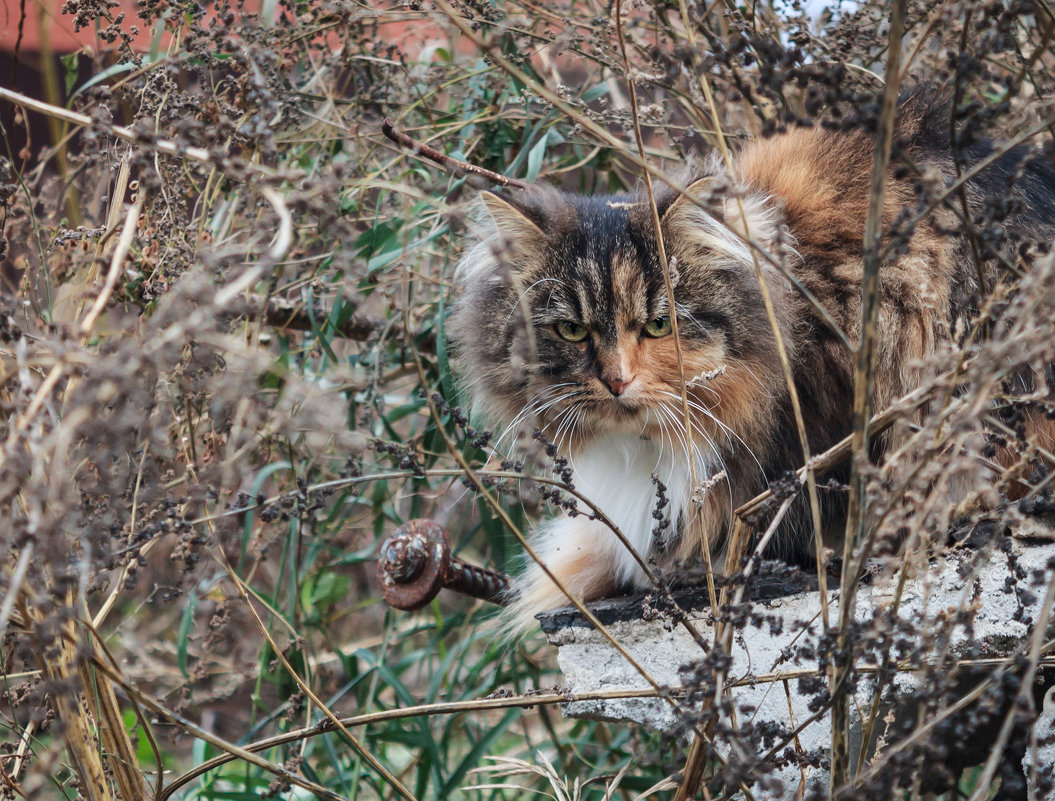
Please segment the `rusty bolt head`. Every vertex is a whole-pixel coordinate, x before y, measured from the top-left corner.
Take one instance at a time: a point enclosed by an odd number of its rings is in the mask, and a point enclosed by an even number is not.
[[[381,548],[380,559],[388,573],[396,583],[404,584],[411,581],[417,577],[425,567],[428,555],[422,538],[394,537],[385,541]]]
[[[428,604],[444,585],[449,569],[451,557],[449,537],[443,527],[434,521],[421,519],[410,521],[397,529],[381,546],[376,572],[378,586],[386,602],[394,608],[409,611],[418,609]]]

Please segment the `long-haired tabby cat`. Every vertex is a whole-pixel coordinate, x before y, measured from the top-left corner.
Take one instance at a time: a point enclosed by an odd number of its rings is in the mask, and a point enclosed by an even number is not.
[[[756,278],[755,259],[760,259],[814,453],[820,453],[850,433],[853,402],[854,355],[770,261],[753,254],[745,237],[779,260],[819,300],[852,343],[859,332],[863,237],[874,144],[868,132],[829,130],[818,125],[747,143],[735,156],[731,173],[716,160],[687,185],[694,197],[713,198],[706,211],[682,194],[656,197],[676,308],[670,308],[649,204],[643,195],[578,197],[543,187],[481,195],[487,213],[480,242],[465,255],[457,273],[464,287],[446,326],[472,409],[500,430],[533,424],[567,457],[574,487],[605,513],[642,555],[669,567],[700,556],[701,536],[680,536],[695,515],[711,548],[719,548],[733,510],[803,460],[776,341]],[[913,367],[951,341],[996,279],[996,266],[980,272],[954,211],[941,209],[918,225],[895,259],[882,265],[875,398],[876,410],[914,388],[920,377]],[[534,532],[532,546],[569,592],[587,601],[645,582],[640,566],[605,524],[587,514],[551,518]],[[981,213],[989,199],[1010,198],[1013,213],[1002,221],[1005,239],[986,243],[1014,262],[1022,240],[1050,241],[1055,231],[1055,168],[1018,148],[999,159],[966,185],[972,215]],[[887,231],[904,208],[916,208],[920,173],[948,179],[957,175],[948,140],[950,110],[929,91],[916,90],[900,100],[883,220]],[[525,626],[536,612],[569,602],[537,565],[530,563],[518,581],[514,616]],[[802,558],[813,544],[810,517],[790,514],[778,539],[782,555]],[[674,521],[665,535],[657,524],[655,475],[663,483],[668,503],[660,515]],[[845,496],[825,494],[826,524],[838,525]],[[979,141],[963,154],[968,167],[993,152],[991,145]],[[685,376],[692,437],[686,436],[681,376]],[[696,505],[693,485],[720,476]],[[683,363],[680,368],[671,317],[676,314]]]

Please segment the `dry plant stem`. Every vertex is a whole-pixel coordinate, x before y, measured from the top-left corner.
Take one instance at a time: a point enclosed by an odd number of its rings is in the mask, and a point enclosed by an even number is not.
[[[449,156],[425,144],[418,142],[408,135],[396,129],[390,118],[386,117],[382,123],[382,131],[385,136],[395,143],[412,151],[417,155],[432,161],[457,174],[469,174],[479,176],[486,179],[490,182],[518,189],[527,189],[527,184],[492,171]]]
[[[857,765],[864,765],[879,715],[881,701],[887,685],[880,677],[875,686],[872,700],[863,730],[864,734],[861,739],[861,743],[858,753]],[[896,616],[900,607],[910,568],[907,559],[899,571],[898,582],[894,592],[893,598],[889,606],[889,616]],[[905,543],[905,554],[913,554],[918,546],[920,537],[918,532],[914,532],[909,543]],[[973,574],[970,581],[964,580],[965,590],[973,584]],[[884,652],[884,661],[889,660],[890,648]]]
[[[862,541],[865,516],[866,466],[868,462],[868,435],[875,367],[874,351],[878,301],[882,215],[896,110],[901,46],[904,33],[905,0],[894,0],[891,16],[882,106],[876,132],[875,152],[864,235],[864,257],[861,296],[861,329],[855,374],[850,495],[843,553],[844,560],[840,588],[839,628],[832,681],[832,756],[829,797],[834,799],[837,789],[845,783],[849,766],[849,697],[843,689],[843,677],[851,671],[852,646],[847,633],[856,608],[857,550]]]
[[[912,66],[929,39],[930,35],[942,20],[946,9],[946,2],[941,2],[931,13],[922,32],[915,34],[916,41],[912,49],[904,60],[898,78],[898,85],[904,84],[909,77]],[[880,86],[886,85],[882,78],[876,77]]]
[[[690,453],[694,453],[694,432],[688,402],[683,350],[679,332],[679,325],[672,281],[662,233],[661,220],[656,203],[650,174],[646,169],[642,174],[646,189],[668,305],[678,370],[684,428]],[[639,156],[642,161],[646,160],[643,136],[641,130],[636,92],[622,28],[622,0],[616,0],[615,9],[616,33],[623,59],[631,108],[631,117]],[[705,541],[705,536],[701,527],[699,534],[706,565],[706,578],[708,594],[712,608],[716,614],[719,610],[709,543]],[[690,486],[695,489],[699,484],[695,461],[689,458]],[[693,515],[693,522],[699,519],[698,515]],[[682,536],[691,536],[691,532],[685,532]],[[659,588],[653,578],[653,584]]]
[[[30,540],[21,550],[17,560],[12,570],[7,592],[0,607],[0,641],[2,641],[6,632],[8,622],[21,591],[21,587],[32,559],[35,544]]]
[[[115,288],[135,235],[137,221],[142,207],[142,199],[129,207],[117,246],[114,251],[104,285],[91,308],[80,324],[80,333],[86,343],[91,334],[97,320],[104,310]]]
[[[149,723],[135,695],[128,694],[128,698],[138,723],[151,749],[155,761],[156,771],[156,779],[154,799],[159,797],[163,787],[164,766],[162,755]],[[105,639],[94,625],[86,622],[85,624],[93,638],[95,644],[105,655],[115,670],[120,670],[119,665],[107,646]],[[140,782],[145,782],[145,777],[141,776],[136,767],[138,763],[137,756],[133,748],[128,763],[140,778]],[[124,720],[118,714],[119,730],[125,732]],[[97,655],[93,653],[93,661],[100,661]],[[123,799],[130,796],[122,796]],[[88,609],[84,608],[85,614]]]
[[[762,248],[751,247],[753,265],[777,350],[796,423],[800,447],[803,453],[807,490],[814,533],[821,604],[821,621],[826,631],[830,625],[828,607],[826,566],[823,560],[823,536],[815,471],[801,407],[794,378],[772,302],[758,259],[761,252],[786,276],[792,275],[780,259],[775,259]],[[720,150],[727,169],[732,173],[733,164],[710,85],[705,73],[700,71],[700,85],[706,99]],[[678,1],[694,52],[695,41],[684,0]],[[745,241],[751,241],[750,231],[746,229],[746,216],[742,199],[738,194],[737,199],[740,216],[745,221]],[[733,565],[738,564],[742,549],[741,543],[730,543],[736,558]],[[815,299],[796,278],[792,281],[809,301]],[[849,345],[848,339],[833,319],[830,323]],[[736,603],[740,602],[743,590],[742,585],[737,594]],[[815,308],[824,309],[818,299],[813,304]],[[738,528],[733,531],[742,533],[742,529]]]
[[[998,303],[1006,299],[1006,290],[998,283],[989,294],[982,309],[970,330],[959,355],[957,366],[951,375],[955,378],[963,374],[967,364],[967,353],[974,345],[982,330],[992,323],[994,310]],[[948,416],[950,404],[952,405],[958,381],[947,381],[940,402],[940,413]],[[1000,372],[999,376],[995,373],[989,376],[989,386],[983,391],[986,397],[991,392],[993,384],[1003,379],[1008,371],[1006,365]],[[1028,315],[1024,315],[1016,322],[1014,331],[1010,334],[1011,338],[1019,336]],[[939,425],[936,433],[941,434],[944,427],[944,419]],[[863,569],[864,565],[862,560],[858,570]]]
[[[7,777],[12,784],[16,782],[23,766],[28,763],[28,755],[30,752],[30,744],[37,729],[39,724],[35,721],[31,721],[23,730],[19,738],[18,746],[14,754],[15,758],[9,773]]]
[[[745,578],[750,577],[757,560],[761,558],[765,550],[796,497],[792,496],[784,500],[761,538],[755,548],[753,554],[753,558],[749,560],[743,571]],[[743,585],[738,590],[734,603],[739,603],[743,592]],[[826,587],[821,591],[826,595],[827,591]]]
[[[769,322],[775,341],[795,419],[804,461],[812,519],[815,534],[818,563],[818,573],[822,591],[822,620],[825,630],[829,625],[827,603],[826,580],[822,556],[823,544],[815,472],[812,466],[812,458],[795,382],[770,294],[758,260],[758,252],[752,247],[752,261]],[[701,84],[710,109],[720,148],[727,167],[731,173],[733,167],[731,155],[726,144],[714,98],[705,76],[701,76]],[[741,218],[745,220],[745,229],[747,218],[741,197],[736,196]],[[735,553],[734,565],[739,563],[740,553]],[[730,546],[734,552],[740,550],[737,543]],[[750,230],[745,230],[746,239],[750,241]]]
[[[107,236],[117,230],[124,204],[130,179],[132,149],[130,145],[121,160],[121,165],[112,189],[110,193],[111,200],[106,219],[105,226],[107,233],[99,243],[96,250],[96,258],[100,257],[102,247]],[[93,260],[89,275],[89,281],[94,280],[97,261]]]
[[[1041,55],[1048,52],[1048,47],[1055,32],[1055,16],[1045,2],[1039,2],[1039,6],[1045,13],[1043,32],[1041,41],[1034,49],[1030,56],[1021,67],[1014,80],[1008,83],[1003,99],[1005,101],[1010,99],[1012,94],[1012,87],[1021,85],[1026,79]]]
[[[673,698],[664,695],[661,686],[639,662],[633,658],[604,625],[585,605],[581,599],[569,591],[538,555],[505,509],[494,497],[444,429],[442,419],[430,394],[426,393],[425,398],[438,434],[443,439],[445,447],[461,468],[463,474],[469,481],[503,524],[518,540],[529,558],[537,564],[547,577],[570,601],[577,610],[613,647],[678,714],[686,714],[684,707]],[[411,353],[418,368],[420,381],[423,386],[427,384],[423,366],[420,360],[420,355],[411,342]],[[697,727],[693,727],[698,738],[704,738],[704,733]],[[406,312],[404,308],[404,323],[407,323]]]
[[[941,193],[932,198],[919,212],[903,225],[903,230],[914,230],[918,224],[932,214],[934,210],[951,198],[970,180],[986,170],[993,164],[1022,144],[1055,124],[1055,114],[1050,114],[1038,123],[1028,128],[1010,139],[987,156],[977,162],[969,169],[963,171],[960,177],[950,182]],[[879,250],[878,261],[881,263],[887,260],[899,245],[897,238],[892,238]]]
[[[769,324],[772,331],[794,415],[806,471],[809,499],[815,535],[823,626],[827,630],[829,623],[826,577],[823,561],[822,533],[815,475],[801,407],[779,324],[756,249],[751,248],[752,261]],[[706,754],[700,743],[694,743],[688,758],[682,782],[674,801],[685,801],[701,783],[706,764]],[[719,148],[728,171],[733,175],[733,164],[721,124],[720,118],[707,75],[701,70],[699,80],[708,108]],[[732,569],[736,569],[746,547],[745,526],[736,525],[731,533],[728,558]],[[722,624],[715,628],[716,641],[721,641],[726,649],[730,649],[734,632],[732,627]],[[685,0],[679,0],[679,6],[691,46],[695,52],[695,39]],[[740,216],[745,225],[744,238],[749,240],[751,236],[741,195],[736,195]],[[720,704],[723,690],[723,675],[716,675],[715,680],[714,704]],[[740,603],[745,586],[740,584],[735,593],[735,602]],[[727,589],[723,594],[723,601],[728,593]]]
[[[117,699],[113,683],[105,676],[94,671],[91,661],[82,658],[79,665],[79,673],[86,697],[98,716],[97,723],[103,752],[106,758],[106,767],[112,775],[117,788],[117,799],[127,799],[146,798],[147,794],[143,775],[139,771],[136,750],[130,739]],[[157,761],[159,781],[161,760],[152,736],[150,740]],[[83,644],[89,649],[93,649],[92,641],[88,640]],[[82,603],[82,612],[88,612]]]
[[[793,699],[788,679],[783,679],[781,683],[787,703],[788,715],[788,721],[793,728],[796,726],[795,721],[795,713],[793,703]],[[795,796],[795,801],[802,801],[803,795],[805,791],[808,774],[808,767],[805,765],[800,765],[800,781],[799,788]],[[804,753],[800,738],[796,732],[791,742],[796,754],[800,755]]]
[[[130,571],[133,562],[128,562],[122,568],[107,597],[92,620],[93,628],[98,629],[103,623],[116,603]],[[149,447],[149,438],[142,447],[135,485],[133,492],[132,509],[129,527],[129,538],[136,534],[136,514],[139,494],[142,482],[143,468]],[[156,539],[146,542],[142,547],[140,553],[143,557],[150,552],[157,541]]]
[[[985,278],[977,234],[971,219],[966,186],[962,184],[958,193],[959,197],[962,223],[971,249],[978,285],[978,293],[985,292]],[[961,71],[957,69],[953,76],[954,89],[952,102],[949,111],[949,140],[956,179],[962,175],[962,154],[959,147],[956,126],[957,112],[961,103],[964,80],[961,75]],[[960,53],[968,53],[968,38],[973,10],[967,7],[961,32]]]
[[[693,428],[689,409],[684,368],[684,362],[673,288],[662,233],[661,223],[653,191],[651,176],[646,168],[642,173],[648,198],[662,274],[670,311],[669,315],[674,339],[681,394],[683,421],[691,453],[693,438]],[[617,39],[623,59],[631,108],[631,117],[639,158],[645,163],[646,158],[637,103],[636,91],[622,27],[622,1],[616,0],[614,12]],[[684,797],[702,783],[702,772],[695,767],[703,768],[704,741],[713,738],[713,722],[707,725],[707,738],[696,736],[688,756],[683,780],[677,791],[676,800]],[[720,614],[710,550],[711,543],[707,541],[699,517],[696,513],[691,519],[699,529],[698,534],[705,560],[707,588],[713,613]],[[716,688],[712,703],[716,705],[720,703],[723,690],[723,677],[719,675],[715,678]],[[690,486],[694,488],[698,486],[694,460],[689,459]],[[715,646],[720,641],[722,626],[715,628]],[[748,787],[743,786],[743,792],[749,800],[752,796]],[[692,531],[685,531],[681,536],[693,536]]]
[[[327,801],[348,801],[343,797],[320,785],[269,761],[242,747],[227,741],[200,727],[139,690],[110,665],[94,657],[94,666],[131,696],[135,697],[141,705],[156,714],[169,720],[185,732],[227,753],[233,759],[239,759],[264,770],[306,790]],[[172,791],[167,787],[155,801],[170,797]]]
[[[461,701],[441,702],[372,712],[339,719],[344,727],[359,727],[387,721],[427,716],[454,715],[468,712],[562,704],[577,701],[656,698],[659,694],[653,689],[628,689],[624,690],[606,690],[575,694],[551,693],[528,694],[509,698],[489,698]],[[330,721],[324,720],[315,724],[256,741],[241,748],[253,754],[279,746],[332,732],[336,728]],[[242,757],[234,753],[225,753],[200,764],[173,779],[158,796],[157,801],[165,801],[179,789],[203,774]],[[815,669],[797,669],[751,675],[729,681],[727,687],[748,686],[763,683],[783,683],[816,675]],[[179,722],[178,716],[145,696],[132,685],[122,684],[135,700],[147,700],[152,711]],[[1011,666],[1013,658],[991,658],[976,660],[963,660],[960,664],[975,667],[986,666],[1001,669]],[[776,746],[772,753],[776,754],[795,741],[805,726],[812,722],[813,718],[797,725],[784,741]],[[923,671],[930,666],[926,663],[918,665],[899,663],[896,669],[905,672]],[[669,687],[663,693],[679,696],[689,691],[690,687]],[[863,673],[878,672],[881,668],[874,666],[862,666]],[[1055,643],[1045,643],[1044,650],[1050,649]],[[1038,662],[1050,666],[1051,659]]]
[[[251,308],[247,315],[251,318],[261,318],[267,325],[298,331],[313,331],[325,324],[325,318],[328,313],[325,308],[319,309],[315,322],[304,306],[297,306],[281,298],[270,298],[262,308]],[[354,341],[365,341],[384,326],[385,320],[365,318],[355,315],[332,329],[337,336]]]
[[[106,773],[87,709],[81,702],[82,692],[90,698],[89,687],[84,683],[85,673],[80,670],[78,653],[81,643],[74,630],[72,621],[66,621],[56,645],[57,653],[54,658],[43,658],[44,647],[37,648],[44,674],[51,681],[77,688],[71,692],[57,692],[51,698],[58,720],[63,722],[62,734],[69,755],[80,781],[80,790],[88,801],[110,801],[113,797],[105,777]],[[32,631],[37,628],[39,610],[37,606],[27,604],[24,594],[19,601],[21,617]]]
[[[78,326],[82,346],[86,346],[90,341],[96,322],[104,310],[115,288],[134,239],[142,203],[141,199],[127,209],[124,224],[110,260],[110,265],[104,283],[93,304]],[[80,380],[73,376],[67,384],[63,393],[63,406],[73,392]],[[97,247],[97,253],[101,253],[109,236],[116,228],[109,228]],[[118,187],[122,183],[121,176],[127,177],[127,159],[118,176]],[[93,273],[84,289],[88,290],[95,279]],[[112,208],[109,217],[116,221],[118,214]],[[120,201],[115,198],[115,206],[119,206]],[[70,426],[71,431],[76,427]]]
[[[157,140],[151,143],[144,143],[131,129],[124,126],[106,126],[109,133],[115,137],[141,147],[154,150],[163,154],[188,158],[205,164],[213,161],[208,151],[202,148],[191,146],[184,146],[169,140]],[[31,98],[25,95],[0,87],[0,100],[5,100],[13,104],[20,105],[52,118],[59,119],[81,127],[89,128],[95,125],[94,121],[88,116],[64,108]],[[256,165],[252,168],[263,174],[268,172]]]
[[[331,722],[362,759],[383,777],[399,795],[408,801],[416,801],[415,797],[403,783],[373,756],[354,735],[349,732],[332,711],[314,692],[300,676],[286,658],[281,647],[273,638],[257,612],[249,595],[247,587],[230,564],[222,550],[217,549],[218,560],[236,587],[244,602],[256,621],[262,634],[289,675],[299,688]]]

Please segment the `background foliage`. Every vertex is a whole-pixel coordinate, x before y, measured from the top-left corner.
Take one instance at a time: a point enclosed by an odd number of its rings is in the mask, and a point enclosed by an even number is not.
[[[865,2],[806,13],[798,3],[562,0],[408,0],[401,4],[265,0],[260,7],[169,1],[139,3],[138,18],[120,16],[106,0],[68,0],[63,11],[100,40],[94,62],[66,60],[66,98],[46,98],[87,116],[87,121],[24,107],[18,124],[43,113],[56,121],[52,141],[19,148],[19,129],[6,130],[0,173],[5,290],[0,298],[0,397],[6,442],[0,455],[0,525],[6,547],[0,598],[4,682],[0,795],[7,798],[385,798],[520,798],[508,781],[560,798],[661,797],[685,762],[685,744],[626,727],[561,719],[551,692],[560,681],[549,650],[534,642],[510,646],[486,625],[483,605],[445,595],[415,615],[390,612],[377,600],[372,574],[377,542],[400,522],[425,515],[446,521],[464,557],[511,571],[518,551],[510,532],[464,483],[454,451],[481,469],[488,456],[450,413],[457,400],[442,324],[475,190],[467,179],[400,150],[380,135],[381,119],[452,156],[521,180],[553,182],[575,191],[621,191],[638,183],[636,126],[650,162],[668,170],[716,147],[719,131],[734,141],[825,117],[850,127],[875,125],[888,43],[888,3]],[[1050,158],[1052,113],[1055,19],[1045,2],[909,2],[901,72],[952,86],[965,128],[1007,141],[1023,131]],[[929,471],[887,523],[899,529],[950,518],[916,501],[938,474]],[[510,480],[494,484],[520,527],[543,511],[537,491]],[[919,763],[939,753],[914,750],[883,777],[915,795],[931,791],[912,778]],[[1030,358],[1045,358],[1052,332],[1042,326],[1025,332]],[[1046,470],[1034,464],[1032,499],[1050,505]],[[936,667],[929,702],[938,710],[951,696]],[[133,28],[152,32],[149,51],[132,48]],[[310,728],[332,716],[351,718],[344,730]],[[225,753],[241,757],[200,773],[190,771]],[[517,776],[476,772],[498,761]],[[981,235],[1000,222],[974,221]]]

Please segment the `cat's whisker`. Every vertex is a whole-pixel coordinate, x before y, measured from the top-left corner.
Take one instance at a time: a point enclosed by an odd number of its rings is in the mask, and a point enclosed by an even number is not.
[[[766,473],[759,459],[752,448],[748,444],[736,431],[723,422],[708,409],[689,397],[688,402],[689,407],[711,420],[719,429],[725,433],[731,451],[733,447],[732,438],[738,441],[755,462],[764,478]],[[663,389],[661,392],[671,397],[677,404],[675,408],[681,404],[681,396]],[[694,426],[694,431],[698,431],[698,427]]]
[[[770,390],[750,366],[742,360],[734,357],[725,357],[727,361],[734,362],[744,369],[754,380],[762,390],[764,396],[770,399],[776,398]]]
[[[661,402],[660,407],[674,419],[676,426],[684,432],[686,424],[681,395],[661,389],[660,393],[667,396],[673,400]],[[706,432],[697,425],[691,418],[688,423],[692,426],[693,436],[706,436]],[[706,414],[706,410],[702,408],[690,397],[687,402],[690,409]]]
[[[675,437],[680,444],[686,461],[687,462],[695,457],[698,463],[703,463],[702,459],[695,442],[692,443],[694,453],[690,452],[689,439],[686,435],[683,427],[674,412],[664,404],[662,404],[655,408],[664,415],[670,427],[673,445]]]
[[[492,451],[499,452],[503,441],[512,433],[519,428],[522,422],[529,416],[537,414],[537,401],[534,401],[524,407],[503,430],[499,436],[494,439],[492,446]]]
[[[521,411],[505,428],[499,437],[495,439],[491,447],[492,453],[510,458],[516,443],[510,443],[509,453],[502,454],[502,442],[511,434],[518,429],[528,417],[539,414],[556,404],[574,397],[579,393],[577,389],[570,392],[565,392],[557,397],[547,400],[542,397],[536,399],[524,407]],[[567,382],[562,384],[547,388],[540,395],[544,396],[562,387],[577,386],[576,382]],[[560,414],[541,428],[543,432],[559,418]]]
[[[554,422],[559,421],[552,441],[559,453],[563,451],[564,439],[572,425],[579,407],[575,405],[571,405],[562,410],[558,415]]]
[[[717,406],[721,401],[721,394],[713,387],[709,385],[707,381],[703,381],[699,383],[692,384],[692,389],[699,389],[711,393],[715,398],[715,405]],[[692,397],[690,393],[690,398]]]
[[[710,466],[697,445],[700,438],[713,452],[715,459],[724,470],[725,461],[721,453],[709,435],[704,431],[697,429],[694,425],[692,443],[693,455],[698,463],[706,467]],[[688,458],[688,438],[684,428],[684,422],[682,418],[681,409],[673,405],[664,404],[657,407],[667,415],[680,439],[685,444],[684,449]]]
[[[651,472],[658,473],[662,460],[664,454],[670,452],[673,448],[673,438],[668,448],[666,433],[666,422],[657,414],[656,421],[659,427],[660,443],[660,447],[657,453],[656,462]],[[642,427],[642,434],[648,429],[650,420],[654,410],[650,408],[646,408],[645,413],[645,418]]]
[[[588,412],[588,406],[584,403],[576,407],[572,424],[570,431],[570,436],[571,442],[574,442],[576,436],[580,434]],[[574,453],[575,448],[569,448],[569,461],[571,453]]]
[[[555,404],[574,396],[579,391],[565,392],[555,398],[546,400],[546,395],[563,387],[570,386],[578,386],[577,382],[567,382],[545,388],[536,399],[527,405],[523,409],[503,431],[496,443],[502,440],[514,428],[530,415],[537,415],[546,410]]]
[[[562,452],[564,439],[569,425],[573,419],[584,413],[586,404],[585,400],[575,397],[584,393],[576,390],[551,401],[545,405],[544,410],[561,401],[571,398],[572,402],[567,406],[559,411],[555,417],[539,429],[544,433],[552,427],[556,426],[552,441],[557,450]]]
[[[707,475],[712,475],[724,470],[726,477],[725,482],[729,500],[729,514],[728,523],[731,527],[733,520],[733,512],[734,508],[731,476],[725,460],[721,452],[707,433],[703,431],[699,431],[694,428],[694,432],[703,440],[713,453],[718,470],[703,471]],[[657,408],[664,410],[677,424],[676,430],[683,430],[682,410],[678,407],[663,405]],[[704,458],[698,447],[696,437],[694,436],[692,445],[697,459],[701,465],[708,466],[708,462]],[[696,488],[692,488],[693,493]]]
[[[540,284],[551,282],[558,284],[560,286],[567,288],[566,282],[554,277],[542,277],[521,291],[512,305],[505,321],[505,326],[508,327],[510,321],[517,312],[524,310],[524,300],[530,291]]]
[[[569,438],[570,444],[574,443],[575,437],[585,418],[588,411],[588,407],[584,402],[573,406],[569,407],[570,411],[569,418],[571,421],[566,432]],[[576,449],[573,447],[569,447],[566,452],[569,466],[574,473],[576,471],[574,457]],[[559,452],[563,443],[555,443]]]
[[[571,391],[547,402],[537,409],[536,413],[540,414],[565,401],[571,399],[572,403],[559,411],[557,417],[565,413],[568,409],[573,408],[579,401],[575,399],[583,393],[577,391]],[[551,425],[553,421],[551,421],[541,428],[544,431]]]

